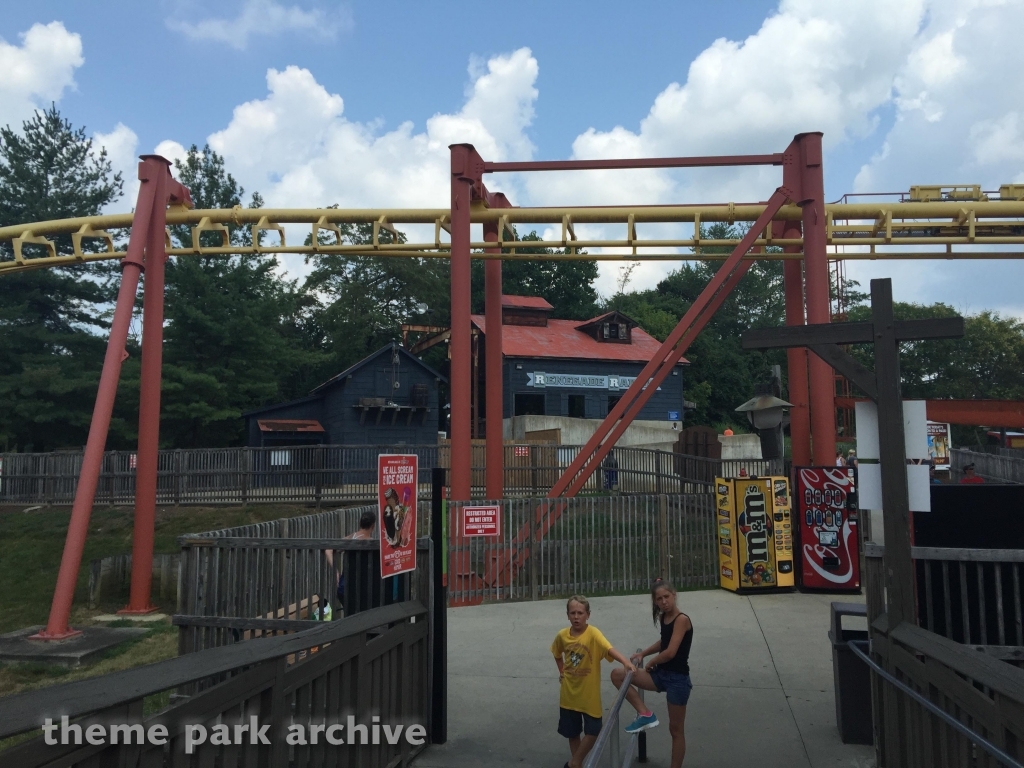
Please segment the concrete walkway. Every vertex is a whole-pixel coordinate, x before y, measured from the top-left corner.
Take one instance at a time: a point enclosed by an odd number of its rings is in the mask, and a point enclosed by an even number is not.
[[[842,745],[836,728],[830,643],[827,638],[830,602],[858,600],[857,596],[790,594],[743,596],[716,590],[679,594],[679,605],[693,620],[695,631],[690,660],[694,686],[687,712],[687,766],[734,768],[821,767],[866,768],[875,764],[872,747]],[[559,678],[548,648],[557,630],[566,625],[564,600],[551,600],[451,609],[449,613],[449,743],[428,748],[414,763],[420,768],[479,768],[483,766],[523,766],[560,768],[568,758],[567,742],[556,733]],[[593,598],[591,621],[621,650],[628,653],[657,639],[647,595]],[[646,695],[663,724],[649,733],[649,763],[652,768],[668,765],[670,739],[664,694]],[[611,664],[602,664],[603,702],[607,712],[616,694],[609,678]],[[624,704],[623,725],[633,718],[633,709]]]

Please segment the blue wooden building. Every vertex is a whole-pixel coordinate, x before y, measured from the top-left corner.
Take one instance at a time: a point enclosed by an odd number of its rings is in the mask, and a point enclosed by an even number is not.
[[[248,446],[253,447],[328,444],[364,445],[436,444],[439,425],[439,393],[445,377],[393,342],[316,387],[306,398],[270,405],[242,414],[247,422]]]

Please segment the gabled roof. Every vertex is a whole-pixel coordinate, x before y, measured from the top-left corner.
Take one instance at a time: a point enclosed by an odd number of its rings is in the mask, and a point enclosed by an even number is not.
[[[502,352],[506,357],[577,359],[602,361],[647,362],[654,357],[662,344],[639,327],[633,327],[631,344],[601,342],[579,329],[579,320],[552,320],[545,326],[502,325]],[[486,336],[486,321],[483,315],[472,315],[472,322]],[[682,358],[681,363],[689,362]]]
[[[274,403],[244,412],[240,415],[244,418],[269,411],[313,401],[320,400],[319,396],[315,395],[308,396],[281,403]]]
[[[317,420],[299,419],[261,419],[257,421],[258,428],[262,432],[311,433],[321,433],[325,431],[322,425]]]
[[[503,308],[509,308],[553,311],[554,307],[547,301],[541,297],[529,296],[503,295],[501,302]]]
[[[316,395],[332,385],[340,382],[372,362],[382,355],[390,355],[395,348],[404,362],[409,361],[425,370],[432,376],[443,381],[448,381],[445,377],[394,342],[385,346],[356,363],[313,389],[310,395]]]
[[[631,318],[616,310],[612,310],[590,319],[576,326],[577,329],[584,330],[607,321],[609,321],[613,318],[618,318],[615,322],[625,321],[635,328],[639,325]]]

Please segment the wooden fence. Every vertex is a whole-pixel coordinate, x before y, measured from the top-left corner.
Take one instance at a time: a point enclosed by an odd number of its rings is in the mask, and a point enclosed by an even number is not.
[[[961,477],[964,465],[974,463],[976,474],[990,482],[1003,483],[1024,484],[1024,459],[1011,456],[990,453],[976,452],[963,449],[953,449],[951,453],[951,470],[955,477]]]
[[[946,766],[957,767],[1012,765],[999,755],[1021,762],[1024,757],[1024,669],[1017,668],[1024,660],[1020,574],[1024,553],[1014,550],[987,550],[911,548],[917,570],[918,626],[905,622],[890,628],[885,610],[883,547],[868,543],[865,550],[865,590],[871,636],[870,655],[879,668],[872,673],[871,686],[875,744],[880,766],[898,768]]]
[[[682,589],[718,586],[717,527],[713,494],[709,493],[578,497],[556,500],[541,498],[477,502],[501,506],[501,537],[462,537],[462,504],[449,504],[448,530],[453,533],[449,562],[468,562],[471,573],[460,574],[453,571],[449,578],[449,598],[454,604],[473,600],[536,599],[581,593],[592,594],[628,593],[647,589],[654,577],[665,576]],[[514,560],[526,563],[511,576],[486,585],[482,578],[493,564]],[[538,542],[537,518],[540,508],[542,520],[556,506],[563,507],[560,518]]]
[[[131,735],[121,734],[121,744],[46,745],[43,736],[0,752],[0,764],[22,768],[43,768],[126,766],[227,766],[242,767],[327,765],[404,768],[423,747],[411,743],[404,732],[395,745],[380,737],[379,744],[355,742],[346,726],[350,715],[369,730],[371,713],[380,716],[381,723],[424,726],[430,734],[429,690],[430,678],[427,608],[415,600],[379,608],[290,634],[242,644],[216,648],[104,676],[0,698],[0,739],[39,730],[45,719],[67,716],[85,731],[91,724],[102,725],[105,734],[112,723],[141,724],[149,734],[155,726],[163,726],[167,744],[134,743]],[[250,725],[252,718],[267,729],[268,745],[218,746],[206,740],[186,755],[187,726]],[[329,743],[322,730],[318,743],[289,747],[285,738],[291,725],[344,725],[344,745]],[[169,694],[183,690],[195,692],[164,705]]]
[[[332,616],[341,613],[336,591],[339,575],[327,555],[339,566],[345,553],[379,548],[378,540],[351,540],[343,537],[357,530],[360,513],[375,506],[337,510],[296,518],[278,520],[180,537],[181,559],[177,612],[172,621],[179,629],[179,656],[256,637],[311,628],[330,604]],[[374,585],[380,590],[375,605],[392,603],[395,593],[383,594],[386,587],[406,599],[415,599],[427,605],[429,589],[429,542],[424,538],[418,539],[417,571],[385,581],[375,578]],[[429,517],[421,507],[418,524],[421,531],[428,529]],[[348,573],[349,581],[358,574]]]
[[[382,453],[416,453],[419,457],[420,498],[429,499],[432,468],[450,466],[448,445],[402,445],[332,446],[203,449],[163,451],[159,452],[157,500],[158,504],[291,503],[333,504],[376,500],[377,456]],[[710,487],[715,476],[733,476],[742,468],[752,475],[780,474],[782,463],[764,460],[732,462],[649,449],[627,447],[613,449],[617,469],[598,469],[583,490],[584,494],[611,489],[626,493],[694,493]],[[72,504],[83,459],[80,451],[43,454],[0,454],[0,504]],[[542,496],[577,456],[580,446],[533,444],[505,445],[505,495],[510,496]],[[126,505],[134,502],[136,453],[118,451],[105,453],[96,494],[97,504]],[[473,496],[484,496],[484,445],[473,445]]]

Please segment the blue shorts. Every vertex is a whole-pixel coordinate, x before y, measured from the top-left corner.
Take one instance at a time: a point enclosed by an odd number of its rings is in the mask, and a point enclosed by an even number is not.
[[[689,675],[671,671],[655,668],[650,674],[658,692],[663,692],[667,694],[667,700],[669,704],[679,706],[686,706],[693,686]]]
[[[557,732],[564,737],[570,739],[577,738],[582,734],[593,736],[599,735],[602,727],[602,718],[596,718],[585,713],[560,707],[559,712],[559,720]]]

